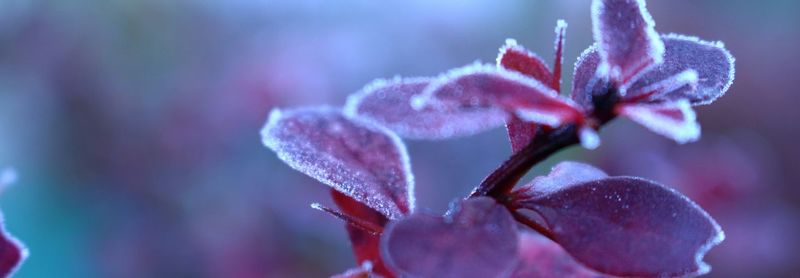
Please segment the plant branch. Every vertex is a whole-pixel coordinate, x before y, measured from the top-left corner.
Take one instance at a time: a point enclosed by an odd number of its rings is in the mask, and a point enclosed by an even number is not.
[[[482,181],[480,185],[471,193],[469,197],[489,196],[501,203],[507,203],[508,194],[523,176],[534,166],[562,149],[579,143],[580,139],[578,134],[580,126],[576,124],[570,124],[554,129],[541,129],[532,142],[521,150],[515,153],[499,167]],[[590,127],[598,130],[616,117],[614,109],[620,98],[615,87],[611,87],[597,95],[593,95],[592,102],[594,109],[585,119],[585,123]]]
[[[514,154],[492,173],[484,179],[480,185],[471,193],[470,197],[487,196],[492,197],[505,204],[506,195],[531,168],[548,157],[562,149],[578,143],[579,141],[576,125],[572,124],[554,130],[542,131],[539,135],[535,136],[533,141],[524,148]]]

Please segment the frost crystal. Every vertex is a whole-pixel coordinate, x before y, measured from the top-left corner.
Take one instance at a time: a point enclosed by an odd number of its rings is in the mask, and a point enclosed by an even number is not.
[[[620,106],[620,115],[623,115],[657,133],[674,140],[679,143],[683,143],[692,142],[698,140],[700,136],[700,126],[696,121],[696,115],[689,103],[689,101],[684,99],[673,103],[653,104],[629,104]]]
[[[525,76],[519,73],[487,65],[476,64],[452,70],[436,79],[417,99],[422,106],[432,106],[438,109],[449,109],[456,108],[470,110],[490,110],[499,108],[510,113],[514,113],[523,120],[549,125],[558,125],[562,123],[578,121],[582,116],[579,108],[569,100],[559,97],[557,93],[547,86],[536,80]]]
[[[344,110],[348,116],[358,116],[372,120],[394,131],[401,137],[411,139],[447,139],[456,137],[472,135],[501,125],[506,117],[505,113],[498,110],[484,109],[474,110],[450,108],[444,107],[440,110],[433,107],[422,107],[418,110],[413,108],[411,104],[412,99],[420,94],[432,82],[430,78],[398,78],[388,80],[378,80],[374,81],[358,92],[349,97]]]
[[[552,193],[563,189],[569,186],[589,181],[601,179],[607,177],[607,174],[601,170],[587,164],[569,161],[565,161],[558,164],[552,168],[550,173],[546,176],[540,176],[535,178],[528,184],[520,188],[523,190],[532,190],[536,195]]]
[[[365,121],[346,117],[338,109],[324,108],[308,108],[282,111],[274,108],[261,134],[264,145],[276,152],[279,158],[293,168],[310,176],[332,187],[338,191],[382,213],[390,219],[397,219],[413,210],[414,206],[413,190],[414,185],[407,152],[402,142],[389,130]]]
[[[661,63],[664,53],[664,45],[654,28],[655,23],[646,8],[644,0],[594,0],[592,6],[593,34],[598,44],[603,63],[599,68],[606,68],[612,81],[622,88],[639,74],[646,71],[649,67]],[[624,89],[620,92],[624,94]]]
[[[699,82],[695,89],[685,87],[650,99],[650,101],[672,101],[680,99],[688,99],[692,105],[702,105],[711,103],[725,93],[733,82],[735,71],[735,60],[721,42],[706,42],[695,37],[673,34],[663,35],[663,40],[666,46],[664,62],[645,74],[632,85],[630,91],[646,91],[641,88],[657,83],[670,77],[690,69],[696,71]]]

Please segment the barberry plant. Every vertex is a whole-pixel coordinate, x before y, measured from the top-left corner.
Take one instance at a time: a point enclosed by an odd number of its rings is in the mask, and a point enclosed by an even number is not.
[[[5,228],[3,215],[0,212],[0,277],[9,277],[17,270],[20,265],[28,256],[28,252],[24,245],[18,240],[7,232]],[[16,180],[16,172],[10,168],[0,169],[0,195]]]
[[[541,58],[509,39],[500,50],[496,65],[472,64],[435,77],[399,78],[375,81],[350,97],[344,108],[322,107],[273,110],[262,132],[263,143],[288,165],[330,186],[332,197],[338,209],[312,205],[345,221],[358,266],[338,277],[579,277],[624,276],[666,277],[702,275],[711,269],[702,260],[707,251],[725,238],[718,224],[701,207],[671,188],[646,179],[624,176],[610,176],[595,167],[577,162],[560,162],[549,174],[520,185],[520,180],[531,168],[558,151],[579,143],[590,150],[601,144],[597,131],[621,115],[679,143],[695,141],[701,134],[692,106],[709,104],[729,90],[734,74],[734,60],[721,42],[706,42],[694,37],[673,34],[659,35],[643,0],[593,0],[592,9],[593,32],[596,43],[582,53],[576,63],[569,97],[560,95],[562,61],[567,23],[560,20],[556,24],[555,61],[551,70]],[[505,124],[514,154],[474,188],[470,195],[454,204],[444,217],[415,211],[414,181],[403,139],[445,139],[473,134]]]

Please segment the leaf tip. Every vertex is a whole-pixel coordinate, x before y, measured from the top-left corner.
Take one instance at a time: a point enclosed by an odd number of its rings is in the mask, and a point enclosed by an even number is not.
[[[275,149],[275,140],[272,138],[271,131],[277,127],[279,122],[283,116],[283,111],[279,108],[276,107],[271,110],[265,124],[261,130],[261,134],[262,140],[263,145],[271,149]]]

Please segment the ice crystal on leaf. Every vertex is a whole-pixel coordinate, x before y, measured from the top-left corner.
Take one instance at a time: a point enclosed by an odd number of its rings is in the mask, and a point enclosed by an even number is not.
[[[277,153],[279,158],[293,168],[318,180],[382,213],[388,218],[397,219],[413,210],[414,203],[413,192],[413,177],[410,170],[409,159],[404,145],[394,134],[382,127],[363,120],[346,117],[336,108],[304,108],[291,110],[273,110],[266,125],[262,130],[262,140],[265,145]]]
[[[417,110],[411,107],[411,99],[421,94],[428,86],[432,82],[432,78],[398,78],[388,80],[376,80],[357,93],[350,96],[345,107],[345,113],[352,116],[360,116],[374,121],[394,131],[401,137],[411,139],[444,139],[475,134],[501,125],[507,116],[504,112],[494,109],[464,109],[457,107],[438,109],[427,107]]]
[[[579,108],[567,99],[559,97],[557,92],[547,85],[519,73],[488,65],[476,64],[452,70],[442,75],[435,81],[419,96],[414,99],[412,103],[418,109],[431,106],[441,109],[447,109],[455,107],[468,110],[481,109],[488,110],[501,109],[515,115],[525,121],[538,123],[550,126],[556,126],[576,121],[582,118]]]
[[[598,47],[602,62],[597,66],[597,74],[606,76],[617,86],[625,87],[634,77],[648,69],[652,66],[661,63],[663,59],[664,45],[655,31],[655,23],[646,9],[644,0],[605,0],[592,2],[592,17],[594,38],[598,43]]]

